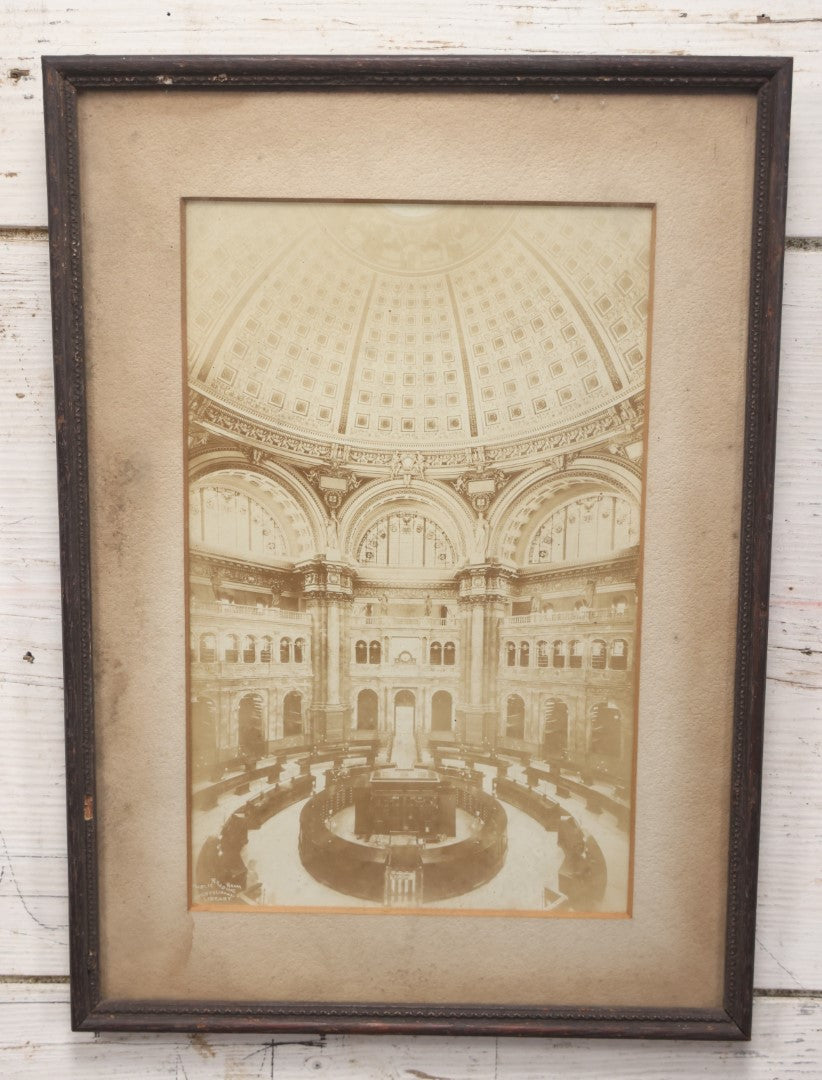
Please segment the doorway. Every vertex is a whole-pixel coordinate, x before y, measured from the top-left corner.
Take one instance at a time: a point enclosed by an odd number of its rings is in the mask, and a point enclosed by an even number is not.
[[[407,731],[413,734],[415,727],[415,711],[416,701],[414,693],[409,690],[400,690],[395,696],[394,730],[396,735],[403,731]]]

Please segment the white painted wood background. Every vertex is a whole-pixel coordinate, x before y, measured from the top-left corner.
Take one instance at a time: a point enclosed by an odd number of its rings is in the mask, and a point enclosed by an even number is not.
[[[54,0],[0,0],[0,732],[0,1077],[111,1078],[298,1078],[316,1075],[367,1080],[456,1080],[460,1078],[692,1078],[722,1074],[730,1080],[786,1080],[822,1077],[822,644],[822,552],[820,548],[822,418],[822,58],[821,0],[757,0],[757,7],[729,0],[586,2],[582,0],[355,0],[198,2],[89,0],[70,8]],[[304,1038],[113,1036],[98,1038],[69,1032],[59,587],[40,55],[63,53],[359,53],[436,52],[774,54],[795,56],[795,72],[779,427],[758,929],[754,1039],[746,1045],[428,1038]]]

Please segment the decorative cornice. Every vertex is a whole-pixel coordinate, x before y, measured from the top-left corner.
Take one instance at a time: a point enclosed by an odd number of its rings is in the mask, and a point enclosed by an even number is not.
[[[327,463],[344,463],[357,472],[414,478],[432,471],[446,476],[466,468],[477,469],[479,448],[467,445],[427,450],[418,446],[403,449],[374,447],[349,443],[344,447],[314,437],[309,433],[297,434],[239,415],[230,408],[204,395],[192,387],[190,391],[191,418],[218,436],[233,438],[246,444],[254,444],[252,449],[273,451],[299,465],[323,466]],[[529,462],[544,461],[545,457],[571,451],[576,452],[630,430],[639,430],[644,414],[644,392],[639,392],[631,398],[609,407],[596,416],[573,425],[482,448],[482,469],[489,471],[506,468],[512,470]]]
[[[293,572],[287,569],[278,569],[255,565],[244,561],[202,552],[192,551],[189,563],[189,577],[201,577],[228,585],[237,584],[252,584],[281,591],[295,582]]]

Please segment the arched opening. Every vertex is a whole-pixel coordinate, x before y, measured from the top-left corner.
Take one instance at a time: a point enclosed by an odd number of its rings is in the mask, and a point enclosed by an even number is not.
[[[590,740],[590,753],[610,757],[619,757],[621,750],[621,716],[619,710],[610,703],[600,703],[592,708],[591,713]]]
[[[450,731],[452,724],[452,714],[453,708],[452,697],[449,692],[440,690],[433,694],[431,706],[431,731]]]
[[[554,668],[563,668],[565,665],[565,645],[563,641],[559,640],[554,640],[552,647],[552,664]]]
[[[203,633],[199,639],[199,660],[203,663],[211,663],[215,661],[217,656],[216,652],[217,648],[216,637],[213,633]]]
[[[243,663],[254,663],[256,660],[256,639],[252,636],[246,636],[243,643]]]
[[[456,661],[456,648],[455,643],[450,641],[445,643],[443,651],[443,661],[446,666],[454,666]]]
[[[506,663],[508,667],[512,667],[516,666],[517,658],[517,649],[514,642],[508,642],[506,646]]]
[[[619,670],[625,670],[627,666],[628,647],[627,642],[623,639],[616,639],[611,644],[609,665],[612,669]]]
[[[240,644],[239,637],[233,634],[229,634],[225,636],[224,659],[226,663],[238,663],[240,656]]]
[[[521,642],[519,652],[519,665],[522,667],[528,667],[530,660],[530,647],[528,642]]]
[[[368,651],[369,657],[369,663],[377,665],[381,663],[381,645],[379,641],[375,640],[370,642]]]
[[[436,665],[438,666],[442,664],[442,645],[438,642],[432,642],[429,649],[429,660],[431,665]]]
[[[294,643],[294,659],[296,663],[302,663],[305,658],[305,641],[299,637]]]
[[[247,763],[256,761],[264,753],[264,709],[262,696],[250,693],[244,695],[240,700],[238,712],[238,747],[239,755]]]
[[[372,731],[378,728],[378,695],[374,690],[365,689],[359,692],[357,700],[357,730]]]
[[[208,698],[197,698],[192,702],[191,711],[192,733],[192,774],[195,782],[214,778],[217,761],[217,712],[215,702]]]
[[[292,654],[291,643],[290,638],[283,638],[280,642],[279,650],[280,656],[280,662],[285,664],[290,663]]]
[[[591,668],[597,670],[603,670],[606,666],[606,657],[607,653],[605,640],[596,639],[592,642],[591,649]]]
[[[524,739],[525,707],[523,699],[518,695],[508,695],[506,706],[506,737],[516,739]]]
[[[583,661],[583,645],[580,640],[574,639],[569,644],[569,667],[574,668],[581,668]]]
[[[414,725],[417,702],[413,692],[409,690],[397,690],[394,699],[394,731],[399,731],[401,723],[403,727],[409,726],[412,731],[414,730]]]
[[[544,715],[543,740],[543,752],[546,758],[551,758],[566,755],[568,746],[568,708],[566,703],[554,698],[547,702]]]
[[[355,662],[358,664],[366,664],[368,659],[368,650],[367,643],[363,640],[358,640],[355,645]]]
[[[295,691],[287,693],[283,702],[283,733],[286,738],[303,734],[303,708],[302,695]]]

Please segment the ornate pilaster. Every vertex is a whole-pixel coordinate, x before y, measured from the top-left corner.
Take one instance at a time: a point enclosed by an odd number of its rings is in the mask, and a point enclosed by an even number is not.
[[[353,596],[354,577],[349,567],[341,563],[319,558],[297,565],[296,570],[301,573],[307,611],[311,614],[312,632],[313,681],[309,739],[313,744],[336,743],[347,740],[351,725],[348,649],[351,604]]]
[[[463,622],[464,661],[462,665],[460,702],[457,707],[457,733],[462,742],[478,745],[494,745],[498,723],[497,688],[497,657],[499,646],[499,625],[517,572],[492,561],[467,567],[458,576],[460,614]]]

